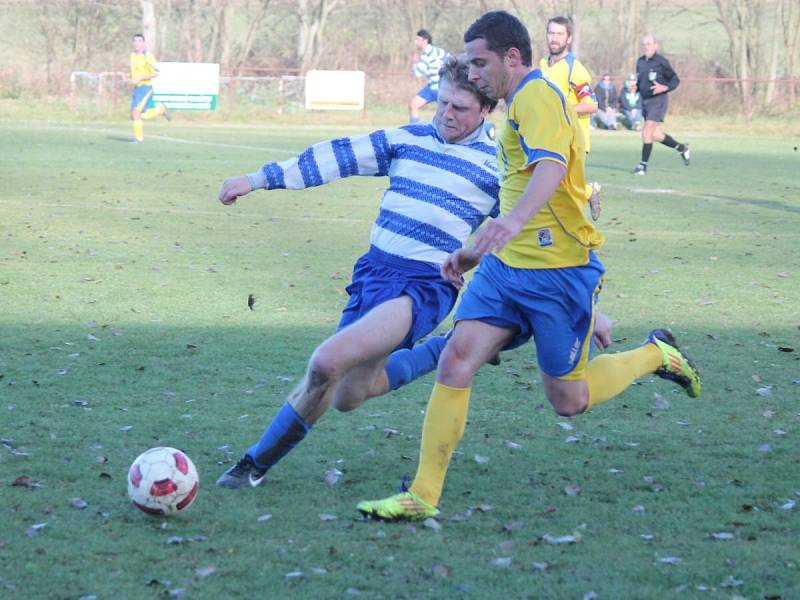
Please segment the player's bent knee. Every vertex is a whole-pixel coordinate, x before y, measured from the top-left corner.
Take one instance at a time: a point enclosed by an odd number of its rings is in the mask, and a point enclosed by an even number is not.
[[[309,384],[312,386],[326,386],[341,376],[341,369],[334,358],[328,353],[316,351],[312,356],[309,362],[308,371]]]
[[[546,394],[554,410],[559,416],[568,417],[572,417],[585,412],[588,406],[588,386],[582,385],[577,381],[563,381],[567,385],[563,386],[551,381],[545,388]]]

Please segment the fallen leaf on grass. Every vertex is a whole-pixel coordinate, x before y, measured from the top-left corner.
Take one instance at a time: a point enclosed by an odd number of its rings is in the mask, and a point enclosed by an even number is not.
[[[667,557],[662,557],[656,558],[656,562],[662,564],[678,564],[682,562],[682,558],[673,556],[669,556]]]
[[[735,535],[733,533],[725,532],[714,532],[716,533],[711,533],[709,537],[714,540],[721,541],[726,541],[735,539]]]
[[[170,590],[168,593],[169,596],[175,598],[181,598],[185,596],[186,592],[185,588],[177,588]]]
[[[40,523],[32,525],[31,527],[26,530],[26,537],[32,538],[38,536],[40,533],[49,523],[45,522],[44,523]]]
[[[490,461],[488,457],[477,454],[475,454],[474,457],[475,462],[479,464],[486,464]]]
[[[441,525],[436,519],[432,518],[428,518],[423,521],[424,526],[431,529],[435,531],[441,531]]]
[[[783,346],[779,346],[778,349],[780,352],[791,353],[795,351],[794,347]]]
[[[194,570],[195,574],[199,577],[202,578],[206,577],[212,574],[216,571],[216,567],[212,566],[207,566],[205,567],[199,567]]]
[[[320,520],[323,521],[332,521],[337,520],[338,517],[334,515],[330,514],[323,513],[318,515]]]
[[[434,564],[432,568],[432,574],[436,577],[443,579],[449,577],[450,571],[448,567],[444,565],[440,564]]]
[[[513,559],[510,557],[500,557],[502,558],[497,558],[492,561],[492,564],[497,567],[506,568],[511,566]]]
[[[731,588],[738,587],[742,586],[744,582],[743,580],[739,580],[732,576],[728,576],[720,583],[720,587],[727,588]]]
[[[23,475],[16,478],[11,484],[11,486],[33,488],[34,484],[33,480],[28,475]]]
[[[257,519],[257,521],[262,522],[268,521],[273,518],[271,514],[265,514],[260,516]]]
[[[573,535],[556,536],[552,536],[549,534],[545,534],[542,538],[546,543],[554,545],[572,544],[578,542],[578,537]]]
[[[297,570],[288,573],[285,575],[285,579],[288,580],[297,580],[303,577],[304,577],[304,573],[301,571]]]
[[[547,561],[536,561],[531,564],[531,566],[535,569],[540,571],[544,571],[546,570],[552,566],[552,563]]]
[[[325,484],[329,487],[332,487],[336,485],[343,474],[343,472],[335,468],[330,468],[325,471],[324,480]]]
[[[557,422],[557,426],[558,426],[563,430],[569,431],[574,429],[573,425],[567,422]]]
[[[520,449],[523,447],[519,444],[511,441],[507,441],[506,443],[506,447],[513,450]]]
[[[796,504],[797,503],[793,500],[789,500],[780,507],[783,510],[791,510],[795,508]]]
[[[565,494],[572,497],[580,495],[581,491],[582,491],[580,485],[574,485],[570,484],[570,485],[565,486],[564,491]]]
[[[88,507],[88,503],[81,498],[79,497],[74,497],[76,498],[72,498],[71,503],[72,506],[77,509],[82,510]]]
[[[509,522],[504,525],[503,530],[510,533],[510,532],[517,531],[523,528],[524,522],[520,520]]]
[[[498,549],[504,552],[510,552],[513,548],[515,543],[511,540],[506,540],[504,541],[499,543],[498,545]]]
[[[670,408],[670,403],[666,400],[658,393],[654,393],[655,403],[655,409],[665,410]]]
[[[760,387],[756,389],[756,393],[761,396],[763,397],[767,397],[771,395],[773,385],[766,385]]]

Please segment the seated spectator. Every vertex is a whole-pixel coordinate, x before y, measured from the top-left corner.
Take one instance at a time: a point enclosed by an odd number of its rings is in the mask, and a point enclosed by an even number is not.
[[[635,74],[631,74],[623,85],[623,90],[619,97],[623,125],[629,129],[639,131],[642,126],[642,99],[637,87],[637,79]]]
[[[617,130],[617,118],[618,114],[617,110],[618,102],[617,90],[609,74],[604,74],[602,79],[595,88],[595,93],[598,103],[598,108],[594,116],[596,126],[606,129]]]

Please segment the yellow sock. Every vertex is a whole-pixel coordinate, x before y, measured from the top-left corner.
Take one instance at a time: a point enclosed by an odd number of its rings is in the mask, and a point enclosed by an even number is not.
[[[589,389],[589,400],[587,410],[614,397],[626,389],[637,379],[642,376],[657,370],[662,364],[662,351],[654,345],[648,343],[634,350],[615,354],[600,355],[588,363],[586,370],[586,378]]]
[[[435,506],[439,502],[447,470],[453,451],[462,437],[465,428],[471,388],[454,388],[436,382],[433,389],[426,412],[423,426],[419,467],[413,483],[409,489],[427,503]]]
[[[141,116],[143,120],[150,120],[162,116],[166,111],[164,104],[160,104],[143,112]]]
[[[138,119],[132,121],[133,131],[134,137],[137,141],[142,142],[143,140],[143,124],[142,120]]]

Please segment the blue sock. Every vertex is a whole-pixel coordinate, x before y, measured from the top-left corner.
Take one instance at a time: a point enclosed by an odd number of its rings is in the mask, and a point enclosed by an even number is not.
[[[260,469],[269,469],[288,453],[304,438],[311,427],[295,411],[287,401],[281,408],[270,424],[259,442],[247,450],[246,454],[250,456]]]
[[[410,124],[414,124],[419,122],[419,117],[410,117],[409,122]]]
[[[411,349],[403,349],[393,352],[389,357],[386,363],[385,368],[388,377],[390,390],[395,390],[436,369],[439,358],[446,344],[446,338],[442,336],[436,336],[416,345]]]

